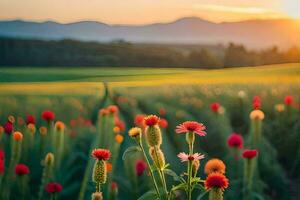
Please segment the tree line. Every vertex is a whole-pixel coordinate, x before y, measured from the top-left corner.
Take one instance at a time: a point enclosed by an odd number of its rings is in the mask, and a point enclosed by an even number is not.
[[[179,67],[202,68],[224,68],[229,67],[252,66],[293,62],[300,62],[300,49],[295,47],[282,51],[275,47],[259,50],[248,50],[242,45],[231,43],[224,47],[219,47],[218,51],[213,51],[200,45],[196,48],[192,48],[188,51],[181,49],[180,45],[177,45],[176,48],[169,45],[153,45],[133,44],[122,41],[116,41],[108,43],[86,42],[66,39],[62,40],[49,41],[34,39],[0,38],[0,66],[66,66],[93,66],[120,67],[124,66],[129,67]]]

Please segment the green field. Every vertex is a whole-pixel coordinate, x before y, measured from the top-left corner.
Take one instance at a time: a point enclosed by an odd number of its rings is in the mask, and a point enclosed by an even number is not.
[[[40,116],[43,111],[49,109],[55,113],[55,120],[61,120],[66,124],[64,149],[61,153],[61,166],[55,169],[54,180],[61,183],[64,188],[58,199],[71,199],[88,200],[95,189],[91,176],[93,160],[90,155],[91,150],[97,146],[111,149],[113,170],[108,176],[108,183],[102,187],[105,197],[110,195],[110,185],[113,180],[119,184],[119,198],[104,198],[111,200],[135,200],[153,187],[148,175],[135,176],[135,162],[143,157],[138,153],[123,159],[122,155],[127,148],[135,144],[127,133],[130,128],[136,125],[134,119],[139,114],[155,114],[167,120],[169,126],[162,128],[163,143],[161,147],[170,169],[185,178],[186,165],[180,162],[177,156],[178,152],[187,152],[187,145],[183,136],[174,132],[177,125],[188,120],[201,122],[206,126],[207,136],[203,137],[197,136],[194,147],[196,152],[204,153],[206,158],[201,163],[198,175],[203,181],[207,176],[204,172],[204,165],[209,159],[216,158],[223,160],[226,165],[226,175],[229,179],[229,188],[224,191],[224,199],[239,200],[246,194],[243,189],[244,165],[243,158],[235,159],[235,153],[227,144],[227,138],[233,132],[240,133],[244,139],[244,148],[258,148],[259,153],[251,190],[249,194],[251,200],[262,199],[295,200],[300,198],[300,194],[298,190],[300,177],[300,153],[299,146],[300,136],[299,105],[300,95],[300,63],[214,70],[137,68],[29,68],[0,68],[0,125],[6,124],[8,115],[12,115],[16,118],[15,129],[25,133],[25,139],[28,129],[22,122],[28,113],[35,116],[37,129],[41,126],[50,126]],[[30,187],[25,195],[32,195],[33,199],[37,199],[42,173],[41,161],[45,155],[38,152],[41,136],[37,131],[32,146],[26,146],[30,149],[22,153],[21,161],[28,165],[35,172],[30,175]],[[108,115],[105,119],[98,114],[99,110],[110,105],[117,105],[120,111],[117,117],[126,127],[120,132],[124,140],[117,142],[113,128],[118,125],[114,117]],[[254,109],[253,96],[259,96],[261,103],[260,108],[264,113],[265,117],[259,126],[253,125],[254,121],[249,119],[249,113]],[[8,142],[10,138],[5,135],[0,140],[0,147],[4,146],[8,153],[11,149]],[[258,126],[260,130],[260,142],[253,146],[253,136]],[[167,180],[168,190],[179,181],[169,174]],[[192,197],[201,197],[205,188],[196,188]],[[213,102],[218,102],[221,109],[216,112],[210,107]],[[284,100],[286,96],[292,96],[294,102],[288,106]],[[186,200],[184,191],[178,191],[178,200]],[[10,192],[12,199],[18,199],[20,192]],[[56,151],[51,144],[48,150]],[[4,188],[6,193],[11,190]],[[33,152],[29,158],[28,152]],[[7,181],[6,176],[2,181]],[[203,199],[208,199],[206,194]]]

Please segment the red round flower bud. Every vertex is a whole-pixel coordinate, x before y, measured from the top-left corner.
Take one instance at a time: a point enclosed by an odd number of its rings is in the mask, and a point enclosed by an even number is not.
[[[118,113],[118,109],[119,110],[117,106],[115,105],[111,105],[107,107],[108,111],[113,114]]]
[[[159,121],[159,126],[162,128],[167,128],[168,126],[168,121],[165,119],[161,118]]]
[[[229,147],[241,149],[239,148],[243,148],[243,137],[241,135],[234,133],[232,133],[228,138],[227,142]]]
[[[147,169],[147,165],[144,160],[140,159],[142,160],[137,160],[135,166],[136,171],[136,175],[139,176],[143,175],[144,171]]]
[[[253,105],[253,109],[260,109],[261,107],[261,98],[258,96],[254,96],[253,99],[252,103]]]
[[[229,183],[228,179],[222,174],[218,173],[213,173],[209,174],[205,181],[205,187],[207,190],[213,188],[220,188],[222,190],[226,189],[228,187]]]
[[[30,173],[30,171],[27,165],[23,164],[20,164],[16,165],[15,169],[15,173],[18,175],[26,175]]]
[[[145,124],[144,123],[144,118],[147,116],[143,114],[139,114],[135,116],[134,121],[135,126],[140,127],[138,128],[143,128]]]
[[[291,105],[293,102],[293,96],[285,96],[284,101],[285,104],[287,105]]]
[[[5,123],[3,127],[6,134],[10,135],[13,131],[13,124],[12,123],[8,121],[8,122]]]
[[[49,193],[58,193],[62,191],[63,187],[62,188],[61,184],[57,183],[48,183],[45,188],[45,190]]]
[[[253,150],[248,149],[244,150],[242,155],[243,157],[244,158],[251,159],[257,156],[258,152],[257,150]]]
[[[32,115],[27,115],[26,123],[29,124],[35,124],[36,121],[34,116]]]
[[[51,111],[47,110],[43,112],[42,115],[42,119],[44,119],[46,121],[53,121],[55,117],[55,114]]]
[[[214,103],[211,103],[210,107],[213,112],[218,112],[219,109],[221,105],[219,104],[221,103],[216,102],[212,102]]]

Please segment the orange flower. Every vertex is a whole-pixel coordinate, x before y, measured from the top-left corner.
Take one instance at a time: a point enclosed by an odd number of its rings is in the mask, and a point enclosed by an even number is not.
[[[222,160],[216,159],[212,159],[208,161],[205,165],[205,169],[204,169],[206,174],[210,174],[215,172],[223,174],[225,173],[225,172],[226,167]]]
[[[112,167],[112,163],[108,162],[106,164],[106,168],[108,173],[112,171],[113,165]]]
[[[208,190],[212,188],[220,188],[222,190],[226,189],[228,187],[229,183],[228,179],[222,174],[218,173],[213,173],[209,174],[205,181],[205,188]]]
[[[42,135],[46,135],[47,133],[47,128],[43,126],[42,125],[39,129],[40,134]]]
[[[117,126],[116,125],[113,129],[113,132],[116,134],[120,134],[120,128]]]
[[[15,141],[21,141],[23,138],[23,134],[20,132],[16,131],[15,133],[14,131],[13,138]]]
[[[124,138],[121,134],[117,134],[115,137],[116,142],[120,144],[123,142]]]
[[[63,122],[59,121],[58,120],[55,124],[55,127],[57,131],[64,131],[65,127],[65,124]]]

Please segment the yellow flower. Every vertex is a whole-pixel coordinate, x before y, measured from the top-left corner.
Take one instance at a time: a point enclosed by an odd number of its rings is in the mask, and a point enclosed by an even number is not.
[[[253,110],[250,114],[250,119],[255,120],[263,120],[264,118],[264,113],[260,110]]]
[[[278,112],[283,112],[285,109],[285,105],[283,104],[276,104],[275,106],[275,110]]]
[[[115,137],[116,142],[120,144],[123,142],[124,138],[121,134],[117,134]]]
[[[225,172],[226,167],[222,160],[216,159],[212,159],[208,161],[205,165],[204,170],[206,174],[210,174],[215,172],[219,173],[224,174]]]
[[[130,137],[134,137],[141,136],[142,132],[141,128],[135,127],[131,128],[128,132],[128,133]]]
[[[8,115],[8,121],[12,123],[15,123],[15,119],[14,116],[10,115],[9,117]]]

